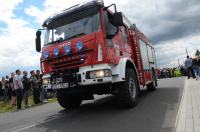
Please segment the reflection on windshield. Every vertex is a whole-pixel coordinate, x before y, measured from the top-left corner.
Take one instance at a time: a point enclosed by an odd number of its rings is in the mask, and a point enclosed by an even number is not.
[[[54,29],[50,29],[46,31],[45,40],[45,44],[54,43],[52,42],[57,42],[65,40],[67,40],[80,36],[92,33],[98,31],[100,28],[100,16],[98,12],[97,14],[90,16],[87,17],[76,21],[59,27]]]

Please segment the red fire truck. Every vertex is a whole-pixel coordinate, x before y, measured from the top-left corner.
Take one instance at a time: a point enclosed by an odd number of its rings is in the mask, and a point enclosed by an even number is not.
[[[83,100],[93,99],[95,94],[101,95],[104,94],[111,94],[115,95],[120,105],[131,108],[137,104],[138,96],[140,89],[145,88],[150,91],[155,91],[157,84],[156,75],[155,71],[156,67],[156,63],[155,52],[151,42],[147,39],[143,33],[139,31],[135,25],[130,23],[130,22],[121,12],[117,12],[116,5],[104,6],[103,2],[96,0],[76,5],[63,11],[53,15],[44,21],[43,27],[45,31],[44,44],[43,48],[41,50],[41,29],[36,32],[36,51],[41,52],[42,53],[41,60],[41,69],[43,73],[43,87],[55,89],[57,93],[57,98],[60,105],[65,108],[73,108],[79,106]],[[110,11],[112,7],[115,11]]]

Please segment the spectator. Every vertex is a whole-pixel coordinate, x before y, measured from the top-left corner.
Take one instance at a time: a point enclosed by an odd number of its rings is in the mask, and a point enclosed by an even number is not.
[[[0,96],[4,95],[3,94],[2,87],[2,82],[0,80]]]
[[[31,86],[33,90],[33,95],[34,103],[36,104],[40,103],[39,96],[40,96],[39,89],[39,82],[36,77],[35,71],[34,70],[30,72],[31,76],[30,78]]]
[[[188,80],[189,78],[190,80],[190,74],[192,74],[192,77],[195,78],[193,67],[192,59],[191,58],[190,59],[188,55],[187,58],[185,61],[185,65],[187,69]]]
[[[193,59],[193,65],[196,78],[197,81],[200,77],[200,64],[198,63],[200,63],[198,58],[194,58],[196,59]]]
[[[14,89],[16,90],[17,102],[17,109],[20,110],[21,109],[21,105],[23,96],[23,86],[22,81],[20,76],[21,74],[21,72],[18,68],[16,71],[16,74],[13,79]]]
[[[9,99],[11,99],[12,90],[10,86],[9,77],[7,74],[6,79],[6,86],[8,90],[7,93],[7,99],[11,100]]]
[[[24,92],[24,96],[25,108],[29,108],[30,107],[29,104],[30,88],[31,88],[30,79],[26,76],[28,75],[27,71],[24,71],[23,74],[23,82]]]
[[[36,72],[36,76],[39,81],[39,85],[40,97],[40,101],[42,102],[46,102],[45,97],[45,90],[42,86],[42,81],[43,83],[42,76],[44,75],[40,74],[40,70],[37,70]]]
[[[6,81],[5,77],[2,77],[2,85],[3,97],[5,101],[7,98],[7,90],[8,90],[6,86]]]
[[[11,100],[11,104],[12,106],[16,106],[16,92],[14,88],[13,79],[15,75],[15,73],[11,73],[11,78],[9,80],[9,86],[11,89],[11,97],[12,95]]]

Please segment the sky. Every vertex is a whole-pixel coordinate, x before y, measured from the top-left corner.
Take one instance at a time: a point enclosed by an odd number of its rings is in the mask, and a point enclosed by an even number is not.
[[[182,64],[186,57],[186,47],[190,56],[193,57],[197,49],[200,49],[200,0],[122,0],[104,0],[105,5],[116,3],[118,11],[122,11],[128,18],[131,22],[136,24],[139,29],[148,37],[155,46],[157,59],[158,67],[171,67],[178,66],[178,58],[181,64]],[[43,21],[51,15],[86,0],[5,0],[0,0],[0,77],[5,75],[19,68],[22,70],[40,69],[40,61],[39,63],[40,53],[35,52],[35,33],[37,29],[41,28]]]

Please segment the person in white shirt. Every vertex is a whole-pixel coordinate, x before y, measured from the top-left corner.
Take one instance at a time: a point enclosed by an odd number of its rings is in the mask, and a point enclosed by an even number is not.
[[[194,79],[195,77],[196,79],[194,72],[193,66],[193,62],[191,58],[190,59],[188,55],[187,58],[185,61],[185,65],[187,69],[188,80],[189,78],[190,80],[190,73]]]
[[[22,81],[20,75],[21,75],[21,71],[18,69],[17,71],[16,69],[16,74],[13,79],[13,83],[15,91],[16,91],[17,101],[17,109],[20,110],[21,108],[22,101],[23,95],[23,86]]]

